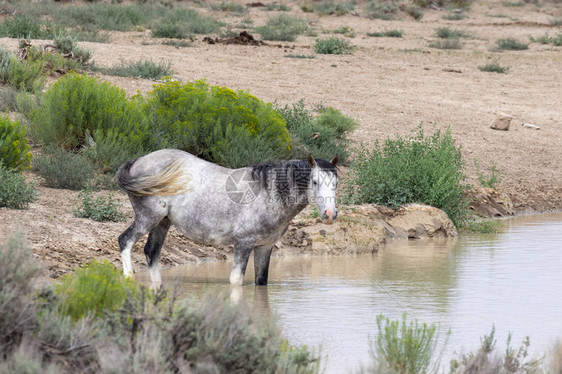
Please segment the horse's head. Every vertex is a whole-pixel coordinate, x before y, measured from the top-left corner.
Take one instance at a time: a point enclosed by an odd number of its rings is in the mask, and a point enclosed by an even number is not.
[[[338,181],[337,171],[336,167],[338,159],[337,155],[329,162],[320,159],[316,160],[309,153],[308,160],[309,166],[311,167],[310,190],[312,193],[319,213],[320,213],[323,223],[330,224],[337,218],[336,199],[336,192]]]

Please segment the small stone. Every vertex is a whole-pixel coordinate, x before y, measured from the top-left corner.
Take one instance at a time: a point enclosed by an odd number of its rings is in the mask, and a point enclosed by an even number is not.
[[[527,128],[536,130],[540,130],[541,128],[542,127],[529,123],[524,123],[521,125],[525,128]]]
[[[498,112],[495,118],[492,122],[490,126],[490,128],[497,130],[499,130],[508,131],[509,129],[512,118],[511,116],[507,114],[502,112]]]

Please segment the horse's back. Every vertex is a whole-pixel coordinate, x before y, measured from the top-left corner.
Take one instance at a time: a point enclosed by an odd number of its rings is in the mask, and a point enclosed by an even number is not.
[[[182,169],[188,172],[192,172],[201,169],[220,171],[226,170],[225,168],[201,159],[185,151],[174,149],[162,149],[148,154],[137,159],[131,167],[130,172],[132,176],[143,175],[152,175],[157,173],[175,161],[182,160]]]

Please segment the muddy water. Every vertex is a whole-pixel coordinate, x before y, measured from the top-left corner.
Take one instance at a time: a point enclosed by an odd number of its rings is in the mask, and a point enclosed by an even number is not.
[[[451,330],[443,360],[447,363],[456,351],[477,349],[480,337],[495,324],[499,347],[503,346],[509,331],[513,333],[513,342],[519,344],[527,334],[531,339],[531,350],[536,353],[548,351],[556,337],[562,337],[562,213],[518,218],[506,221],[507,229],[505,233],[494,235],[464,235],[455,240],[441,241],[424,240],[392,242],[375,255],[328,257],[305,257],[273,258],[270,270],[270,284],[266,287],[253,287],[253,264],[249,263],[246,281],[241,294],[234,293],[229,296],[249,305],[256,313],[276,315],[282,332],[292,344],[304,344],[321,348],[327,373],[349,372],[368,362],[368,340],[376,330],[376,316],[381,313],[399,319],[404,311],[423,322],[439,323],[442,331]],[[163,280],[169,284],[179,278],[185,293],[221,292],[227,294],[231,293],[228,281],[231,263],[205,263],[174,268],[163,273]],[[147,274],[140,274],[140,278],[147,280]]]

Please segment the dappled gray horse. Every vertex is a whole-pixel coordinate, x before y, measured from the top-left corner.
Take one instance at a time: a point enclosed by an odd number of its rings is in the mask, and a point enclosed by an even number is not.
[[[304,161],[298,160],[265,164],[236,169],[228,169],[203,160],[183,151],[164,149],[125,163],[117,172],[118,184],[127,192],[135,214],[134,222],[119,236],[124,275],[132,275],[131,251],[135,243],[149,231],[149,236],[144,249],[152,282],[161,282],[158,262],[161,249],[171,224],[191,240],[208,245],[234,245],[234,261],[229,283],[236,285],[242,285],[249,256],[254,250],[255,282],[258,286],[267,284],[269,263],[273,245],[285,233],[291,220],[311,202],[315,202],[324,223],[331,223],[337,216],[335,201],[337,182],[337,154],[330,162],[320,159],[315,160],[311,155]]]

